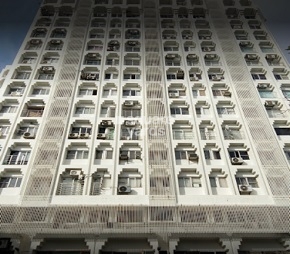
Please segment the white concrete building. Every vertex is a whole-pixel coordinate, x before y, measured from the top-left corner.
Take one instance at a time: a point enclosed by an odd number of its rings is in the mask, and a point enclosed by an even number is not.
[[[0,165],[0,253],[69,254],[142,254],[195,254],[200,253],[259,254],[290,254],[290,170],[290,130],[289,105],[290,91],[289,66],[264,25],[262,16],[248,0],[45,0],[42,5],[12,65],[3,70],[0,77]]]

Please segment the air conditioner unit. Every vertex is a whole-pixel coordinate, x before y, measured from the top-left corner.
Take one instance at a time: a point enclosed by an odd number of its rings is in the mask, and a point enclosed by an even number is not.
[[[118,186],[118,193],[121,194],[127,194],[131,192],[131,187],[127,185],[122,185]]]
[[[213,50],[209,47],[203,47],[202,50],[204,52],[209,52]]]
[[[79,138],[84,139],[90,138],[89,137],[89,133],[81,133],[80,135],[79,133]]]
[[[6,249],[8,246],[8,241],[9,243],[8,239],[0,239],[0,249]]]
[[[169,98],[175,98],[179,97],[179,93],[177,92],[169,92]]]
[[[40,32],[41,33],[46,32],[46,29],[44,28],[40,28],[36,29],[36,32]]]
[[[73,176],[80,176],[81,174],[81,170],[70,170],[70,175]]]
[[[70,133],[69,136],[70,139],[74,139],[79,137],[77,136],[80,134],[76,133]]]
[[[137,154],[139,155],[136,155],[136,159],[141,159],[141,155]]]
[[[117,41],[110,41],[108,45],[111,46],[119,45],[119,42]]]
[[[190,81],[198,81],[200,79],[198,77],[194,76],[195,77],[190,77]]]
[[[137,42],[135,41],[129,41],[126,43],[130,46],[136,46],[137,44]]]
[[[21,93],[19,92],[12,92],[11,91],[10,96],[21,96]]]
[[[267,89],[269,86],[270,85],[265,83],[261,83],[257,85],[257,88],[260,89]]]
[[[88,73],[86,76],[86,80],[96,80],[97,76],[95,73]]]
[[[186,57],[189,59],[195,60],[193,59],[198,59],[198,56],[195,54],[190,54]]]
[[[89,58],[96,58],[97,56],[97,54],[95,53],[88,53],[87,56]]]
[[[52,66],[44,66],[41,68],[41,72],[42,71],[45,73],[49,73],[54,72],[54,67]]]
[[[124,123],[125,126],[130,127],[134,127],[136,125],[136,121],[130,120],[126,120]]]
[[[24,134],[23,132],[23,138],[28,139],[34,139],[35,138],[35,134],[29,132],[25,132]]]
[[[31,41],[30,39],[30,44],[35,45],[39,45],[41,42],[41,40],[37,39],[32,39]]]
[[[101,123],[102,126],[106,127],[113,126],[113,122],[110,120],[103,120]]]
[[[249,42],[240,42],[240,44],[239,45],[243,47],[249,46],[252,44]]]
[[[251,193],[252,191],[253,190],[251,185],[240,185],[238,186],[239,188],[240,193]]]
[[[27,64],[29,61],[28,60],[24,60],[20,63],[25,64]]]
[[[198,160],[198,155],[196,154],[189,154],[188,159],[189,160]]]
[[[168,59],[173,59],[177,57],[177,55],[175,54],[167,54],[166,57]]]
[[[134,101],[125,101],[124,104],[124,106],[128,106],[129,107],[134,106]]]
[[[221,76],[214,76],[210,79],[213,81],[221,81],[222,77],[221,79]]]
[[[50,43],[54,45],[58,45],[61,44],[61,40],[51,40],[51,42]]]
[[[127,154],[120,154],[120,158],[119,156],[120,160],[128,160],[129,158]]]
[[[214,54],[206,54],[205,57],[207,59],[215,59],[216,57],[216,55]]]
[[[276,103],[275,101],[266,101],[264,105],[266,106],[264,107],[273,107],[277,104]]]
[[[97,139],[106,139],[106,134],[104,133],[101,133],[97,134]]]
[[[255,54],[246,54],[246,56],[245,56],[247,60],[257,60],[258,58],[259,57]]]
[[[229,91],[223,91],[223,95],[229,97],[231,96],[231,92]]]
[[[277,58],[277,55],[273,54],[267,54],[266,57],[267,60],[273,60]]]
[[[239,165],[243,164],[243,159],[239,157],[235,157],[231,158],[231,161],[232,165]]]

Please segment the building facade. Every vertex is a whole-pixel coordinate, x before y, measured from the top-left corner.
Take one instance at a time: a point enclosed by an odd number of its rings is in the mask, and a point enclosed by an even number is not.
[[[13,63],[2,71],[0,79],[0,146],[0,253],[77,253],[125,253],[132,254],[147,253],[194,254],[198,253],[263,254],[290,253],[290,170],[290,132],[289,109],[290,89],[289,66],[265,26],[263,17],[254,5],[247,0],[44,0]]]

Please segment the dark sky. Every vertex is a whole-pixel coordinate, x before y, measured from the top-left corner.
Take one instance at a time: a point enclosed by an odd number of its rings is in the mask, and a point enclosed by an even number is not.
[[[0,17],[0,70],[8,64],[11,64],[24,38],[29,27],[32,22],[37,10],[42,2],[41,0],[1,0]],[[267,20],[266,24],[276,39],[276,40],[290,63],[290,54],[284,50],[290,43],[290,0],[252,0],[259,6]]]

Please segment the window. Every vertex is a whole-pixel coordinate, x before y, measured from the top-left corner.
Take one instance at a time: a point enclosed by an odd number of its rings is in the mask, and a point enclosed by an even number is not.
[[[256,188],[260,187],[258,185],[258,181],[257,183],[256,177],[236,177],[236,181],[238,185],[250,185],[255,188]]]
[[[22,177],[1,177],[0,180],[0,188],[11,188],[20,187],[22,181]]]
[[[1,125],[0,128],[0,137],[4,135],[7,135],[9,131],[10,127],[10,126]]]
[[[127,155],[128,157],[128,159],[141,159],[141,151],[135,150],[125,151],[127,150],[123,150],[119,153],[122,155]]]
[[[5,157],[4,164],[13,165],[26,165],[28,162],[30,155],[30,151],[11,151],[9,155]]]
[[[133,188],[138,188],[142,187],[141,178],[141,176],[140,175],[132,176],[125,177],[121,175],[118,179],[118,185],[127,185]]]
[[[228,151],[229,153],[230,158],[236,158],[234,157],[241,158],[244,160],[248,160],[250,159],[247,151],[237,150],[230,150]]]
[[[32,92],[32,95],[45,95],[49,94],[49,90],[51,89],[47,88],[34,88]]]
[[[113,151],[111,150],[96,150],[96,159],[112,159],[113,155]]]
[[[76,114],[93,114],[95,109],[93,108],[95,107],[77,107],[75,113]]]
[[[217,111],[219,115],[226,115],[235,114],[234,108],[222,107],[217,107]]]
[[[91,134],[91,127],[73,127],[71,132],[74,133],[83,134],[81,133],[86,133]]]
[[[87,159],[88,157],[88,152],[89,154],[88,150],[68,150],[67,152],[66,159]]]
[[[191,139],[193,138],[193,134],[192,130],[180,129],[173,129],[173,139],[176,140],[187,139]]]
[[[59,186],[58,185],[57,195],[82,195],[83,189],[84,181],[77,178],[69,177],[62,177]]]
[[[110,176],[106,174],[101,174],[103,175],[99,175],[93,176],[92,184],[91,188],[90,195],[101,195],[103,189],[109,189],[111,186],[111,180]]]
[[[217,150],[204,149],[204,155],[206,160],[221,159],[220,152]]]
[[[184,107],[174,107],[170,108],[171,115],[188,115],[189,113],[189,112],[188,108]]]
[[[290,135],[290,128],[283,128],[275,127],[274,129],[277,135]]]
[[[141,115],[141,109],[123,109],[122,111],[122,115],[125,117],[140,117]]]
[[[261,98],[275,98],[274,93],[271,91],[262,91],[260,90],[258,91]]]
[[[87,88],[87,89],[84,88],[79,90],[79,95],[97,95],[97,89],[90,88],[92,89]]]
[[[211,187],[215,187],[215,188],[219,187],[222,188],[226,188],[228,187],[227,182],[225,177],[211,176],[209,178]]]
[[[138,89],[123,89],[123,96],[140,96],[141,94],[140,90]]]
[[[103,117],[115,117],[115,107],[106,106],[102,106],[101,109],[100,116]]]
[[[37,78],[37,79],[46,80],[52,80],[54,77],[54,73],[39,73],[38,77]]]
[[[200,178],[196,177],[188,176],[180,176],[179,178],[178,176],[178,181],[179,187],[183,187],[198,188],[202,187],[201,181]]]
[[[125,80],[130,79],[140,79],[140,74],[128,74],[124,73],[124,79],[127,79]]]
[[[122,128],[121,131],[121,139],[124,140],[140,140],[140,135],[141,129],[137,128],[138,129],[133,128],[129,128],[125,127],[127,128]]]
[[[199,115],[208,115],[209,113],[209,108],[205,107],[198,107],[198,106],[194,109],[196,110],[196,114]]]
[[[256,80],[266,80],[266,75],[265,74],[261,74],[260,72],[260,74],[256,73],[257,74],[251,74],[253,79]]]
[[[178,160],[183,160],[188,159],[189,156],[195,153],[192,151],[180,151],[176,150],[175,153],[175,159]]]
[[[2,106],[1,111],[0,109],[0,113],[15,113],[16,112],[18,107],[16,106]]]
[[[105,87],[103,90],[103,97],[114,96],[118,95],[117,94],[117,88],[113,88]]]
[[[206,94],[205,95],[205,90],[203,89],[193,89],[192,92],[193,97],[196,98],[199,96],[205,96]]]
[[[29,79],[31,72],[19,71],[15,74],[14,79]]]

